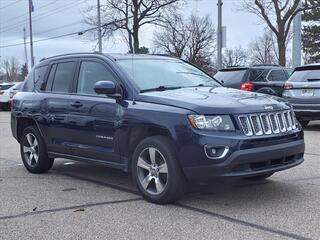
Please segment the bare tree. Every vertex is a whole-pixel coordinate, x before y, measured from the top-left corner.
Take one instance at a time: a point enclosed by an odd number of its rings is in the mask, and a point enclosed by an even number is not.
[[[165,52],[165,53],[175,57],[182,58],[186,48],[189,40],[187,30],[187,24],[185,24],[181,16],[177,14],[175,14],[164,22],[164,28],[159,31],[155,32],[154,38],[154,42],[155,48]]]
[[[255,39],[251,44],[250,50],[251,56],[251,60],[252,64],[277,64],[278,60],[275,49],[276,48],[275,43],[273,32],[266,32],[261,36]]]
[[[277,44],[277,50],[279,58],[279,64],[285,66],[286,64],[286,43],[288,38],[290,34],[290,30],[292,22],[297,13],[304,10],[309,9],[320,8],[320,0],[312,0],[312,4],[299,9],[299,4],[300,0],[254,0],[254,2],[251,0],[243,0],[243,9],[250,12],[255,14],[263,20],[275,35]]]
[[[115,34],[120,32],[129,46],[129,51],[138,53],[140,49],[140,42],[139,35],[142,27],[148,24],[152,24],[156,25],[161,24],[163,17],[177,10],[178,4],[181,0],[104,0],[101,5],[102,15],[103,37],[109,38]],[[97,27],[96,15],[96,11],[93,7],[94,13],[86,17],[86,22]]]
[[[6,81],[11,82],[19,80],[20,76],[19,73],[20,69],[20,65],[17,59],[13,57],[9,58],[11,59],[6,59],[2,62],[1,66],[5,75],[5,77]]]
[[[157,32],[156,32],[154,41],[155,47],[157,47],[159,51],[177,57],[184,59],[196,65],[206,71],[212,72],[213,64],[211,60],[215,50],[215,41],[216,33],[208,15],[202,18],[192,14],[189,19],[184,20],[180,16],[176,16],[172,19],[167,20],[163,29]]]
[[[248,62],[249,57],[247,51],[240,46],[239,47],[226,49],[225,50],[223,54],[223,67],[238,66],[243,66],[247,64]]]

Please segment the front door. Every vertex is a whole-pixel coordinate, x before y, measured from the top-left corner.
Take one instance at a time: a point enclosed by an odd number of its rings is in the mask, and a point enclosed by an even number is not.
[[[120,157],[117,145],[116,134],[118,123],[121,113],[122,107],[116,103],[116,100],[103,95],[99,95],[95,93],[94,88],[95,83],[99,81],[112,81],[117,82],[116,77],[103,61],[90,59],[86,60],[82,60],[80,64],[77,85],[75,88],[75,93],[70,97],[69,124],[70,128],[69,131],[72,131],[72,142],[73,154],[79,157],[95,160],[107,162],[114,164],[121,164]]]

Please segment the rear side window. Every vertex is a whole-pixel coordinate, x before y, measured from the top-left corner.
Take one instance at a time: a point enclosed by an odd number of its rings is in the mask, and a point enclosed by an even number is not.
[[[309,82],[320,81],[320,70],[304,70],[302,71],[294,71],[290,78],[289,77],[289,81],[294,82]]]
[[[283,70],[273,70],[269,73],[268,78],[268,80],[271,81],[285,82],[288,78],[286,74]]]
[[[249,81],[252,82],[261,82],[266,81],[265,79],[267,75],[268,71],[269,70],[263,69],[252,69],[250,72]]]
[[[72,83],[74,77],[74,73],[76,65],[76,62],[67,62],[63,63],[59,63],[57,64],[54,76],[51,90],[53,91],[51,92],[58,92],[65,93],[70,91],[70,87]],[[51,71],[53,70],[53,68],[52,67]],[[51,76],[51,72],[50,73]]]
[[[35,68],[33,76],[34,82],[34,90],[39,91],[43,90],[43,89],[45,86],[45,75],[47,71],[48,66],[41,66],[43,67],[39,67]]]
[[[220,71],[213,77],[219,81],[223,82],[224,85],[236,84],[242,82],[242,80],[243,80],[247,70],[236,70],[232,71]]]

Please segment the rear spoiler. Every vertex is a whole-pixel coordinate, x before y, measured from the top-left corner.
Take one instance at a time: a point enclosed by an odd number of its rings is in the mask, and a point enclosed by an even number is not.
[[[299,71],[314,70],[320,70],[320,64],[318,65],[309,65],[298,67],[295,68],[294,71]]]

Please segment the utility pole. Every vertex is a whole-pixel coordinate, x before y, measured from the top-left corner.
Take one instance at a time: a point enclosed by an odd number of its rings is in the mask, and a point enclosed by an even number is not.
[[[98,41],[99,49],[99,53],[102,53],[102,36],[101,21],[101,11],[100,0],[97,0],[97,16],[98,20],[97,18],[98,26]]]
[[[301,12],[300,10],[294,18],[293,23],[293,31],[292,50],[292,59],[293,67],[296,67],[301,66],[301,53],[302,49],[301,30],[301,25],[302,27],[301,20]],[[302,1],[300,0],[298,8],[299,10],[302,6]]]
[[[32,19],[33,5],[32,0],[29,0],[29,23],[30,39],[30,44],[31,60],[31,67],[35,66],[34,65],[34,59],[33,42],[33,38],[32,23]]]
[[[223,6],[222,0],[218,0],[218,20],[217,37],[217,61],[218,69],[221,69],[222,67],[222,4]]]
[[[25,58],[25,62],[27,66],[28,69],[28,58],[27,51],[26,36],[26,30],[27,29],[23,28],[23,32],[24,42],[24,46]]]

